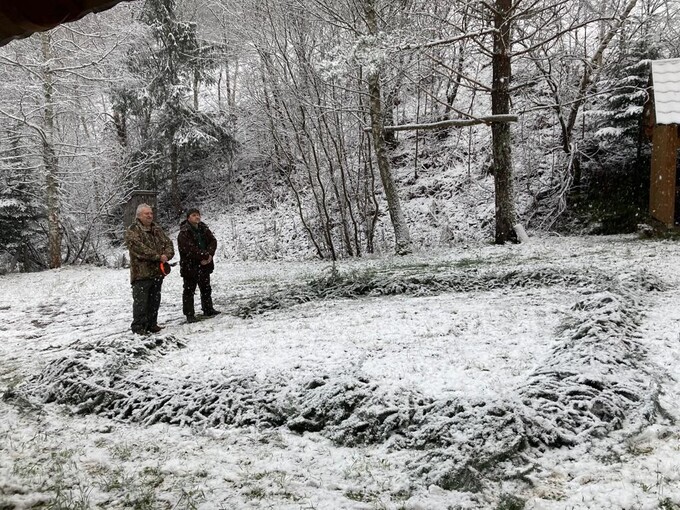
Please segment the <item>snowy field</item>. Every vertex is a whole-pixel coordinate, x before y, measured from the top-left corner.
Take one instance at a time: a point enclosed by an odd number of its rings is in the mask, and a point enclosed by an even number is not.
[[[40,273],[0,275],[0,509],[46,508],[225,509],[676,509],[680,508],[680,277],[679,243],[623,237],[547,238],[513,246],[469,245],[435,253],[346,261],[336,265],[340,275],[374,285],[362,295],[349,297],[329,291],[321,298],[295,299],[312,279],[332,275],[329,262],[239,262],[218,257],[213,279],[214,301],[224,314],[189,326],[181,314],[181,278],[176,270],[165,281],[159,322],[167,327],[161,334],[140,338],[129,333],[131,298],[127,270],[74,267]],[[265,310],[252,306],[268,296],[286,297]]]

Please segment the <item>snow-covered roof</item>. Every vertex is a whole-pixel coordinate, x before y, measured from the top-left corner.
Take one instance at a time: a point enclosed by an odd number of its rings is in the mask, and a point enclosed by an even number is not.
[[[654,91],[655,115],[657,124],[680,124],[680,59],[668,59],[652,61],[652,72]]]

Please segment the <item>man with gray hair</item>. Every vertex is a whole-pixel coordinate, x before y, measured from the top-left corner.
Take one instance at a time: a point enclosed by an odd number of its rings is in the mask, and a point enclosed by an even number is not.
[[[136,211],[136,221],[126,230],[125,241],[129,251],[130,261],[130,276],[133,298],[133,320],[131,324],[132,331],[137,334],[157,333],[163,328],[156,323],[161,300],[161,289],[164,276],[168,273],[170,268],[168,261],[174,257],[174,248],[172,242],[158,225],[153,221],[154,217],[152,208],[147,204],[140,204]]]

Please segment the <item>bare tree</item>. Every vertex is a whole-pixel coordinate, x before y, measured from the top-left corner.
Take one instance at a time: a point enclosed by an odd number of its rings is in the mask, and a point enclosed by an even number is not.
[[[514,228],[517,222],[515,203],[512,157],[512,146],[510,124],[505,122],[496,122],[492,124],[493,148],[493,160],[495,195],[496,224],[495,231],[495,242],[501,244],[508,241],[517,241],[517,234]],[[491,99],[493,115],[507,115],[510,110],[510,84],[512,76],[511,60],[512,28],[513,0],[496,0],[492,10],[494,22],[494,36],[492,64],[493,69]]]
[[[610,65],[612,43],[631,22],[634,15],[640,16],[639,24],[654,14],[646,8],[637,13],[638,0],[629,0],[625,2],[606,2],[596,5],[585,2],[574,4],[570,2],[558,3],[523,27],[518,44],[522,47],[514,53],[520,58],[528,57],[526,61],[538,71],[534,84],[531,101],[526,107],[530,115],[541,115],[541,109],[549,109],[554,113],[558,136],[554,147],[557,160],[546,189],[540,192],[541,201],[545,204],[543,220],[544,228],[550,228],[567,207],[567,198],[573,187],[581,184],[583,149],[581,142],[590,128],[588,118],[582,114],[585,104],[597,105],[603,92],[607,92],[606,88],[598,91],[601,73]],[[541,81],[544,85],[543,90],[537,85]],[[545,152],[549,153],[553,149],[548,147]]]
[[[27,129],[18,132],[24,147],[23,158],[27,164],[41,168],[44,180],[42,201],[47,209],[46,237],[48,250],[47,265],[54,268],[87,257],[92,234],[113,223],[110,216],[126,197],[128,180],[116,165],[115,135],[102,120],[107,118],[106,90],[116,78],[119,67],[110,57],[125,37],[118,29],[101,26],[101,19],[88,18],[73,24],[37,34],[25,40],[15,42],[0,50],[0,70],[4,75],[0,105],[0,124],[24,125]],[[111,11],[110,16],[121,15]]]
[[[313,2],[304,3],[296,1],[283,5],[279,2],[261,3],[252,19],[253,29],[258,35],[255,44],[261,65],[260,72],[263,77],[258,89],[251,90],[253,97],[260,98],[259,104],[266,117],[267,134],[273,139],[272,156],[277,160],[295,199],[302,223],[319,257],[357,256],[375,249],[374,234],[381,206],[375,196],[375,183],[371,139],[364,135],[363,126],[369,123],[370,101],[363,67],[345,60],[341,72],[329,72],[319,63],[335,54],[338,43],[343,49],[351,47],[361,25],[357,11],[343,11],[341,18],[351,20],[352,31],[328,21],[328,6],[315,6]]]
[[[369,98],[369,107],[371,122],[371,129],[376,159],[382,182],[395,235],[395,252],[400,255],[408,253],[412,250],[408,225],[402,210],[400,200],[391,170],[386,151],[384,121],[385,115],[382,103],[381,72],[381,63],[374,63],[367,72],[367,79]],[[377,38],[379,30],[374,0],[362,0],[362,6],[369,35]]]
[[[52,49],[51,36],[49,32],[43,32],[39,35],[41,44],[42,64],[42,81],[44,97],[43,110],[43,129],[41,133],[43,157],[46,179],[46,195],[48,226],[49,268],[55,268],[61,267],[62,260],[61,245],[60,205],[59,194],[58,160],[54,148],[55,114],[54,96],[55,78],[52,68]]]

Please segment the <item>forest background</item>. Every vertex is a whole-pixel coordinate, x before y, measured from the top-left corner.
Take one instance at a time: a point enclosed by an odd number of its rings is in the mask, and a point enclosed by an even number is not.
[[[110,10],[0,47],[0,271],[30,271],[84,263],[116,265],[124,231],[123,208],[135,189],[158,191],[158,220],[168,228],[178,223],[187,207],[199,206],[229,229],[226,254],[246,259],[305,257],[335,259],[394,251],[401,253],[474,240],[515,241],[525,227],[530,232],[608,233],[636,231],[646,218],[649,177],[649,143],[642,135],[643,106],[648,97],[649,61],[680,56],[680,4],[675,0],[533,0],[445,1],[321,0],[148,0],[121,4]]]

